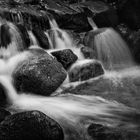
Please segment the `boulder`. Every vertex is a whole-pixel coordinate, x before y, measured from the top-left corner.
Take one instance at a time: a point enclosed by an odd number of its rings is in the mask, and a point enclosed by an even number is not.
[[[12,114],[8,111],[2,108],[0,108],[0,122],[1,122],[8,116]]]
[[[102,66],[100,62],[95,60],[90,59],[88,60],[89,59],[85,60],[78,61],[73,65],[72,66],[69,71],[68,74],[69,72],[69,78],[71,82],[80,81],[88,80],[88,79],[96,77],[101,75],[104,74],[104,71]]]
[[[69,49],[65,49],[63,50],[55,51],[51,53],[51,54],[57,58],[57,61],[61,63],[65,69],[68,69],[78,58],[73,52],[73,51]]]
[[[24,112],[15,114],[7,117],[0,125],[0,139],[3,140],[32,140],[30,139],[37,140],[63,140],[64,138],[63,132],[62,129],[58,123],[44,114],[38,111],[30,111],[28,112]]]
[[[16,87],[18,91],[29,92],[36,94],[48,96],[58,88],[66,78],[66,72],[63,67],[58,61],[43,50],[41,49],[30,49],[29,52],[30,56],[24,61],[19,64],[13,73],[15,87]]]

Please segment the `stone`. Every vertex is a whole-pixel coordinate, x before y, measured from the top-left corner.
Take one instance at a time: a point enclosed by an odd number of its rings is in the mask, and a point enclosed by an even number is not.
[[[51,54],[57,58],[57,61],[61,63],[65,69],[68,69],[74,62],[75,64],[75,62],[78,58],[73,52],[72,50],[68,49],[63,49],[65,50],[53,51]]]
[[[62,129],[58,123],[44,114],[38,111],[29,111],[27,112],[23,112],[12,115],[7,117],[0,125],[0,139],[3,140],[32,140],[30,139],[37,140],[63,140],[64,138],[63,130]]]
[[[100,62],[96,60],[89,59],[88,61],[88,59],[86,60],[77,61],[74,65],[73,64],[68,73],[69,74],[69,78],[71,82],[80,81],[88,80],[88,79],[96,77],[101,75],[104,74],[104,71],[102,66]]]
[[[54,58],[48,54],[48,53],[41,49],[30,49],[29,52],[30,56],[24,61],[19,64],[13,73],[14,80],[14,84],[17,90],[20,91],[28,93],[29,92],[35,94],[48,96],[58,88],[66,78],[66,72],[61,64]]]

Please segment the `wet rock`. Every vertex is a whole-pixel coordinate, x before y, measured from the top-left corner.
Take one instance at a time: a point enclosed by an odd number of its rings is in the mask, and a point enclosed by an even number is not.
[[[63,49],[65,50],[55,51],[51,53],[51,54],[57,58],[58,62],[60,62],[66,70],[67,69],[79,58],[71,51],[73,50],[67,49]]]
[[[25,45],[25,49],[27,49],[30,45],[30,40],[29,35],[26,28],[24,28],[26,27],[21,24],[16,24],[16,25],[18,28],[20,32],[22,39],[23,40]]]
[[[104,140],[102,139],[107,140],[139,140],[140,136],[139,134],[132,130],[131,131],[129,130],[123,129],[116,127],[118,128],[114,128],[106,126],[99,124],[91,124],[88,128],[88,132],[90,136],[91,136],[93,140]]]
[[[5,47],[6,49],[8,45],[12,42],[11,37],[10,30],[9,32],[10,27],[6,24],[2,24],[4,25],[1,25],[0,30],[1,37],[0,35],[1,39],[0,37],[0,47]]]
[[[65,79],[66,77],[66,73],[62,65],[58,61],[43,50],[39,49],[30,49],[29,52],[30,56],[18,66],[13,74],[15,86],[16,87],[18,91],[30,92],[31,93],[48,96],[49,95],[57,89]]]
[[[126,23],[131,29],[139,29],[140,27],[140,13],[139,15],[140,11],[140,1],[138,0],[129,0],[125,1],[123,5],[120,6],[119,11],[119,16],[121,21]]]
[[[101,63],[95,60],[81,60],[83,61],[78,61],[70,68],[69,73],[69,78],[71,82],[80,81],[88,80],[88,79],[96,77],[101,75],[104,74],[104,71],[102,66]]]
[[[91,48],[85,46],[86,47],[82,46],[84,47],[81,47],[81,51],[86,59],[96,59],[97,58],[96,54],[97,55],[95,51]]]
[[[50,49],[50,47],[48,39],[44,32],[40,29],[33,29],[33,31],[32,29],[33,33],[37,39],[41,48],[46,49]]]
[[[12,114],[8,111],[2,108],[0,108],[0,122],[1,122],[8,116]]]
[[[0,124],[0,139],[3,140],[28,140],[26,139],[32,140],[30,139],[39,140],[63,140],[64,138],[64,137],[62,129],[59,124],[55,122],[55,121],[44,114],[38,111],[30,111],[28,112],[24,112],[15,114],[8,117]]]

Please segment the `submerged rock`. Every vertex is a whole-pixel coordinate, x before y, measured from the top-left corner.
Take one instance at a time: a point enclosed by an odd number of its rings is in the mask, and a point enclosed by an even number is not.
[[[71,51],[73,50],[67,49],[63,49],[65,50],[55,51],[51,53],[51,54],[57,58],[58,62],[60,62],[66,70],[67,69],[79,58]]]
[[[1,122],[8,116],[12,114],[8,111],[2,108],[0,108],[0,122]]]
[[[114,128],[110,127],[99,124],[91,124],[88,128],[88,132],[90,136],[91,136],[93,140],[139,140],[140,136],[138,133],[139,132],[136,132],[133,130],[130,131],[128,127],[128,130],[119,128],[120,127]]]
[[[73,65],[72,66],[69,71],[69,78],[71,82],[80,81],[88,80],[88,79],[96,77],[101,75],[104,74],[104,71],[102,66],[100,62],[95,60],[89,60],[91,59],[87,60],[78,61]]]
[[[83,54],[85,58],[90,59],[96,59],[97,57],[97,55],[93,49],[88,47],[81,47],[81,51]]]
[[[29,52],[30,56],[18,66],[15,70],[13,74],[15,86],[16,87],[18,91],[28,92],[41,95],[45,95],[48,96],[58,88],[66,78],[66,73],[62,65],[58,61],[43,50],[39,49],[30,49]]]
[[[63,140],[64,138],[64,137],[62,129],[58,123],[44,114],[38,111],[30,111],[28,112],[24,112],[15,114],[8,117],[0,124],[0,139],[3,140],[32,140],[30,139],[37,140]]]

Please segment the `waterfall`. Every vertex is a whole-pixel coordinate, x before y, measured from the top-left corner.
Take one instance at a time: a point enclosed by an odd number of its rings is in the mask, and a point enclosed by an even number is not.
[[[55,20],[53,19],[51,20],[50,21],[51,28],[52,30],[50,36],[52,44],[53,44],[53,48],[56,49],[61,49],[59,50],[66,49],[70,49],[77,55],[80,60],[84,60],[85,59],[81,51],[80,47],[77,47],[74,43],[72,39],[69,34],[65,31],[59,28]]]
[[[112,70],[120,68],[118,69],[120,69],[132,66],[134,66],[134,62],[128,46],[127,45],[120,35],[112,28],[97,28],[96,24],[94,22],[91,18],[88,18],[88,20],[93,29],[92,34],[93,34],[93,38],[90,38],[92,43],[89,47],[90,47],[96,50],[97,55],[97,59],[101,61],[106,69]]]
[[[1,46],[0,51],[0,57],[6,59],[18,53],[18,52],[23,50],[24,48],[24,41],[22,39],[20,32],[16,26],[13,23],[7,22],[4,23],[3,21],[3,24],[1,26],[1,31],[2,29],[1,33],[2,37],[1,35],[1,42],[5,42],[1,44],[1,45],[3,44],[7,46]]]
[[[31,45],[35,46],[39,46],[38,42],[32,31],[28,31],[29,37],[31,41]]]

